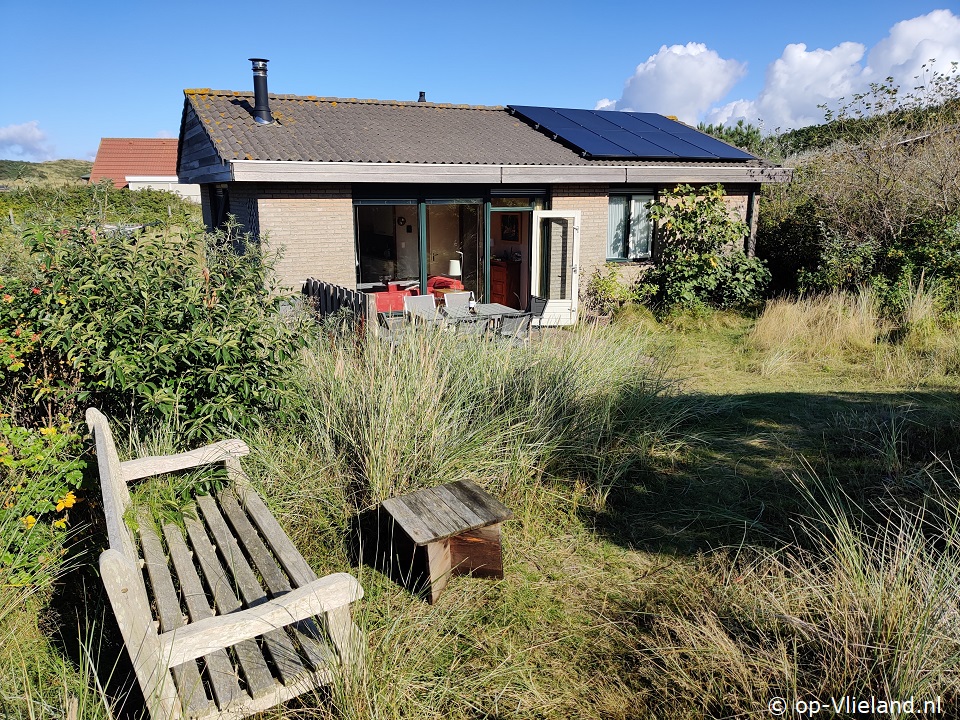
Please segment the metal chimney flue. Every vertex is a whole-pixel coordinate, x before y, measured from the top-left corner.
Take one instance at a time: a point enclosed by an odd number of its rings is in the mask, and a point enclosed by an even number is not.
[[[269,107],[268,91],[267,86],[267,66],[268,60],[261,58],[249,58],[252,63],[255,103],[253,114],[257,124],[272,124],[274,120]]]

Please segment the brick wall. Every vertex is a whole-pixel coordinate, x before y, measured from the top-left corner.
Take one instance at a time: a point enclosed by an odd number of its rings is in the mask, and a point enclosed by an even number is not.
[[[558,185],[552,187],[551,206],[553,210],[581,210],[579,262],[579,273],[581,293],[587,282],[596,269],[604,265],[606,258],[606,250],[608,215],[608,187],[601,185]]]
[[[350,186],[345,184],[280,184],[232,183],[231,188],[231,209],[249,231],[260,234],[269,250],[282,252],[282,257],[275,267],[280,284],[298,291],[304,279],[311,277],[352,288],[356,285],[354,220]]]

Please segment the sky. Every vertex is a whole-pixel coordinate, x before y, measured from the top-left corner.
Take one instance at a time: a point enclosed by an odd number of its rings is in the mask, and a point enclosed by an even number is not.
[[[960,8],[952,2],[912,0],[699,1],[651,2],[600,0],[549,3],[489,0],[482,2],[290,2],[286,0],[213,2],[0,0],[4,45],[0,77],[0,158],[39,161],[62,158],[93,159],[101,137],[177,137],[185,87],[251,91],[250,57],[267,57],[269,92],[321,96],[413,100],[424,90],[429,101],[483,105],[515,104],[657,112],[690,122],[734,123],[741,118],[772,132],[823,121],[822,103],[831,107],[891,75],[906,89],[931,58],[943,72],[960,59]]]

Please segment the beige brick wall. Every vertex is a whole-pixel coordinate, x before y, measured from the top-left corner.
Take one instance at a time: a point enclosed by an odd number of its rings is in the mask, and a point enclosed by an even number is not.
[[[356,285],[354,218],[350,185],[234,183],[231,187],[231,208],[242,220],[245,227],[265,239],[265,247],[272,251],[279,251],[283,254],[275,267],[280,284],[298,291],[304,279],[311,277],[352,288]]]
[[[552,187],[551,200],[551,209],[556,210],[581,210],[579,262],[579,273],[581,293],[586,283],[594,272],[605,263],[608,216],[608,187],[601,185],[560,185]]]

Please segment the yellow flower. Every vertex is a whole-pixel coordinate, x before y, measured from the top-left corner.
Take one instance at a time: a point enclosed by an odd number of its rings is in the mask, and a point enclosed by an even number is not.
[[[716,268],[717,266],[717,262],[715,258],[711,256],[710,261],[712,267]],[[43,432],[42,429],[41,432]]]
[[[28,517],[21,518],[21,521],[25,526],[28,530],[33,528],[36,523],[36,518],[31,515],[26,516]]]
[[[39,430],[40,434],[44,436],[53,436],[57,434],[57,429],[54,427],[44,427]]]
[[[65,519],[60,519],[53,522],[53,527],[59,529],[65,529],[67,524]]]
[[[72,508],[76,501],[76,498],[73,491],[68,491],[65,496],[57,501],[56,510],[59,512],[67,508]]]

